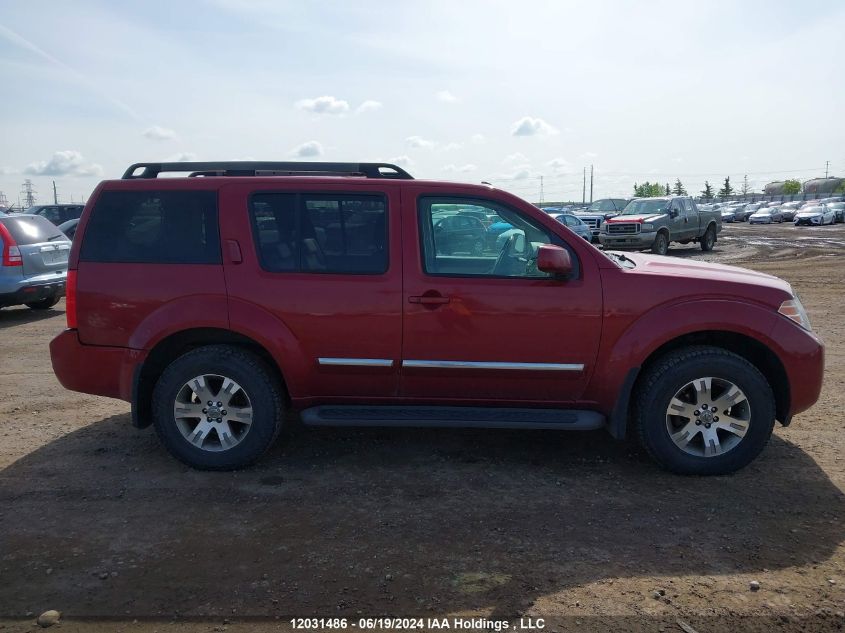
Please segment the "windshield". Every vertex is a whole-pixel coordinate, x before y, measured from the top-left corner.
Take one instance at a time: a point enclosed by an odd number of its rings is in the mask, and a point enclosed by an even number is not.
[[[621,215],[651,215],[665,212],[669,204],[667,200],[663,199],[643,199],[639,200],[634,200],[628,203]]]

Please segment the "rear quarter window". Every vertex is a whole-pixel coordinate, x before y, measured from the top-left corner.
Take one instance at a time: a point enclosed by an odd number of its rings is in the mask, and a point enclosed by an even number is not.
[[[216,191],[167,191],[127,192],[107,191],[100,195],[85,229],[80,256],[80,261],[99,262],[196,264],[221,264]]]
[[[66,239],[59,229],[47,219],[38,215],[24,215],[18,216],[3,217],[0,221],[7,229],[14,240],[18,245],[36,244],[41,242],[54,241],[60,238]]]

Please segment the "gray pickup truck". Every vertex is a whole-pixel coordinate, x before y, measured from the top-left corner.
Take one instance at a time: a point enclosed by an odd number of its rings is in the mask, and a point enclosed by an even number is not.
[[[644,198],[632,200],[619,215],[602,222],[599,241],[605,248],[617,250],[639,250],[650,249],[654,254],[666,255],[671,241],[686,244],[692,242],[699,242],[703,251],[711,251],[722,228],[720,210],[700,211],[691,197],[685,196],[668,196],[666,197]]]

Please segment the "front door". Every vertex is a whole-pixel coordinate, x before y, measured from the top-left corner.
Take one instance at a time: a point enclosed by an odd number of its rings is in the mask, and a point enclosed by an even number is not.
[[[507,403],[573,403],[580,398],[593,367],[601,335],[602,295],[598,268],[587,244],[569,245],[561,235],[567,233],[552,220],[542,221],[512,205],[464,194],[456,185],[454,195],[433,194],[422,187],[403,189],[404,299],[401,394],[415,400],[471,404],[475,401]],[[479,211],[511,226],[495,238],[487,239],[480,254],[467,247],[457,250],[442,242],[437,226],[443,217]],[[537,246],[544,243],[558,244],[569,250],[577,271],[570,280],[558,280],[536,269]]]

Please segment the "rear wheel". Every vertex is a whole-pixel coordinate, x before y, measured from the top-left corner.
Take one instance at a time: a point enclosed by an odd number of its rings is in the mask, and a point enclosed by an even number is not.
[[[272,372],[260,358],[235,346],[215,345],[198,348],[176,359],[163,372],[153,392],[153,414],[156,431],[164,445],[176,458],[192,467],[204,470],[230,470],[244,467],[258,459],[272,444],[279,432],[283,415],[281,387]]]
[[[643,376],[636,398],[635,422],[639,440],[654,460],[664,468],[680,474],[713,475],[727,474],[748,465],[763,450],[772,432],[775,420],[775,404],[772,389],[758,369],[742,357],[720,348],[697,346],[672,352],[658,361]]]
[[[52,297],[50,298],[46,298],[39,301],[33,302],[29,302],[24,305],[34,310],[45,310],[51,308],[56,305],[59,301],[61,297]]]
[[[716,239],[716,233],[715,228],[711,225],[706,229],[705,233],[700,242],[701,249],[706,252],[712,250],[714,246]]]
[[[656,237],[654,242],[651,248],[652,253],[660,255],[666,255],[668,251],[669,245],[668,235],[664,232],[659,232]]]

